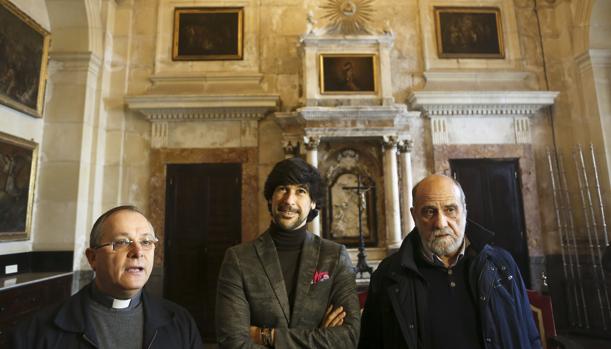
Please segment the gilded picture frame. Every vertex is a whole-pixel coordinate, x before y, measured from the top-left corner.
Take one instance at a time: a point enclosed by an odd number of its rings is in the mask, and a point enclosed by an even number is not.
[[[487,59],[504,59],[505,53],[501,15],[500,9],[492,7],[435,7],[434,10],[437,51],[439,58],[464,58]]]
[[[27,240],[31,234],[32,213],[38,157],[38,144],[0,132],[0,242],[22,240]]]
[[[174,8],[174,23],[172,53],[172,60],[177,61],[235,60],[243,60],[244,8],[240,7],[202,7],[194,8]]]
[[[17,110],[38,118],[42,117],[47,74],[48,52],[51,34],[35,21],[7,0],[0,0],[0,103]]]
[[[322,94],[376,94],[378,90],[378,83],[377,68],[378,56],[375,54],[338,54],[332,53],[326,54],[324,53],[319,55],[320,90]]]

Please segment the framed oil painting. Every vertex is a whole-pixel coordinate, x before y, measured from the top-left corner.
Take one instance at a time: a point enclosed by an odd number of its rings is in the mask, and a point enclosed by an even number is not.
[[[442,7],[434,7],[438,54],[440,58],[479,58],[500,59],[504,58],[504,50],[502,24],[499,8]]]
[[[31,230],[33,197],[35,180],[38,148],[37,144],[2,133],[0,133],[0,241],[27,240]]]
[[[174,14],[174,25],[172,55],[173,60],[180,61],[225,60],[243,60],[243,42],[244,8],[205,8],[176,8]]]
[[[0,103],[33,116],[42,117],[45,89],[47,60],[50,34],[32,19],[7,0],[0,0]]]
[[[320,88],[322,94],[375,94],[377,91],[377,75],[376,71],[377,61],[377,56],[374,54],[320,54]]]

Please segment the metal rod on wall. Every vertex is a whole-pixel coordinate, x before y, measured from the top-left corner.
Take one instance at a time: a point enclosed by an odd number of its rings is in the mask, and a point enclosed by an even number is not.
[[[581,325],[580,315],[575,314],[579,312],[578,307],[579,302],[576,290],[575,281],[573,272],[572,259],[567,263],[568,246],[567,245],[568,236],[564,236],[566,226],[562,223],[561,218],[559,199],[560,192],[556,185],[556,178],[551,154],[548,147],[546,151],[549,167],[549,171],[551,182],[553,203],[556,215],[556,224],[560,242],[563,271],[567,301],[569,308],[569,321],[573,327],[577,321],[580,328]],[[571,300],[571,296],[574,296],[574,304]],[[570,268],[570,275],[567,269]],[[570,267],[567,265],[570,263]]]
[[[573,255],[575,260],[576,282],[578,284],[579,288],[581,303],[581,308],[583,311],[583,317],[585,328],[589,328],[589,317],[586,299],[582,281],[582,265],[580,261],[579,252],[576,240],[576,235],[573,218],[573,211],[570,199],[567,182],[565,169],[562,155],[557,152],[556,156],[558,163],[558,168],[560,180],[560,186],[562,190],[564,206],[564,216],[568,222],[567,233],[570,233],[569,248],[572,243],[573,249]],[[579,310],[579,302],[577,307]]]
[[[597,264],[600,280],[599,278],[600,284],[597,286],[602,289],[603,294],[607,310],[611,309],[608,292],[605,272],[602,267],[602,251],[603,251],[598,234],[599,231],[593,204],[592,196],[590,192],[591,188],[587,175],[583,153],[581,145],[578,145],[579,154],[581,167],[584,175],[584,181],[588,202],[588,206],[590,217],[594,223],[592,233],[593,233],[596,249]],[[603,320],[603,325],[605,330],[607,329],[605,320]],[[605,316],[603,313],[602,315],[603,319]],[[603,309],[600,310],[604,312]]]
[[[601,278],[600,267],[596,257],[596,250],[600,248],[595,248],[595,242],[598,246],[598,238],[595,230],[596,224],[593,214],[593,210],[588,209],[592,207],[591,196],[588,190],[587,174],[584,163],[581,144],[577,148],[573,153],[575,163],[577,172],[577,177],[579,185],[581,202],[583,207],[584,218],[589,244],[593,271],[596,288],[597,299],[600,306],[601,314],[601,321],[603,329],[607,330],[606,319],[606,315],[604,310],[605,306],[603,302],[601,290]],[[590,201],[586,202],[586,197]]]
[[[591,159],[592,161],[593,169],[595,180],[595,185],[599,206],[598,204],[599,211],[600,209],[601,224],[603,235],[604,242],[605,246],[609,246],[609,241],[605,215],[602,198],[600,185],[598,173],[597,164],[593,144],[590,144]]]

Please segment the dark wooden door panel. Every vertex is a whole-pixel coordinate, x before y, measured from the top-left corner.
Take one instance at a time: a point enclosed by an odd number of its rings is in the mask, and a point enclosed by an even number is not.
[[[241,164],[177,164],[167,166],[167,178],[164,277],[164,297],[184,306],[190,311],[198,325],[205,342],[215,342],[214,312],[217,278],[224,253],[227,248],[240,242],[241,238]]]
[[[450,160],[452,172],[455,177],[461,184],[466,195],[468,215],[469,218],[495,233],[492,243],[509,251],[516,261],[524,278],[525,283],[529,286],[529,263],[522,201],[519,182],[517,174],[519,169],[517,160],[471,159]]]

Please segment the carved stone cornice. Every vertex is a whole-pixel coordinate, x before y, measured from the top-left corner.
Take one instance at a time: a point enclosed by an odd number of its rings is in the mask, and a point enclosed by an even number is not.
[[[547,106],[553,105],[555,97],[560,93],[551,91],[453,91],[416,91],[409,94],[408,101],[412,108],[423,110],[428,117],[463,116],[532,116],[540,109]]]
[[[336,120],[395,120],[402,117],[407,117],[408,114],[406,106],[402,104],[395,104],[391,106],[350,106],[328,107],[318,107],[314,106],[301,108],[297,109],[297,113],[307,121]]]
[[[386,33],[379,35],[318,35],[314,33],[309,33],[300,37],[300,43],[305,46],[314,46],[323,48],[330,47],[334,48],[339,47],[353,47],[354,45],[371,46],[373,45],[381,47],[390,48],[393,46],[395,37],[390,33]]]
[[[149,121],[168,121],[173,122],[203,120],[258,120],[277,109],[279,102],[279,95],[224,95],[146,95],[125,97],[128,108],[143,113]]]
[[[327,107],[304,107],[292,112],[274,112],[274,120],[281,129],[284,135],[304,137],[341,138],[346,137],[359,137],[374,138],[398,134],[402,135],[407,133],[410,127],[409,120],[420,116],[420,112],[408,111],[405,105],[397,104],[390,106],[349,106]]]

